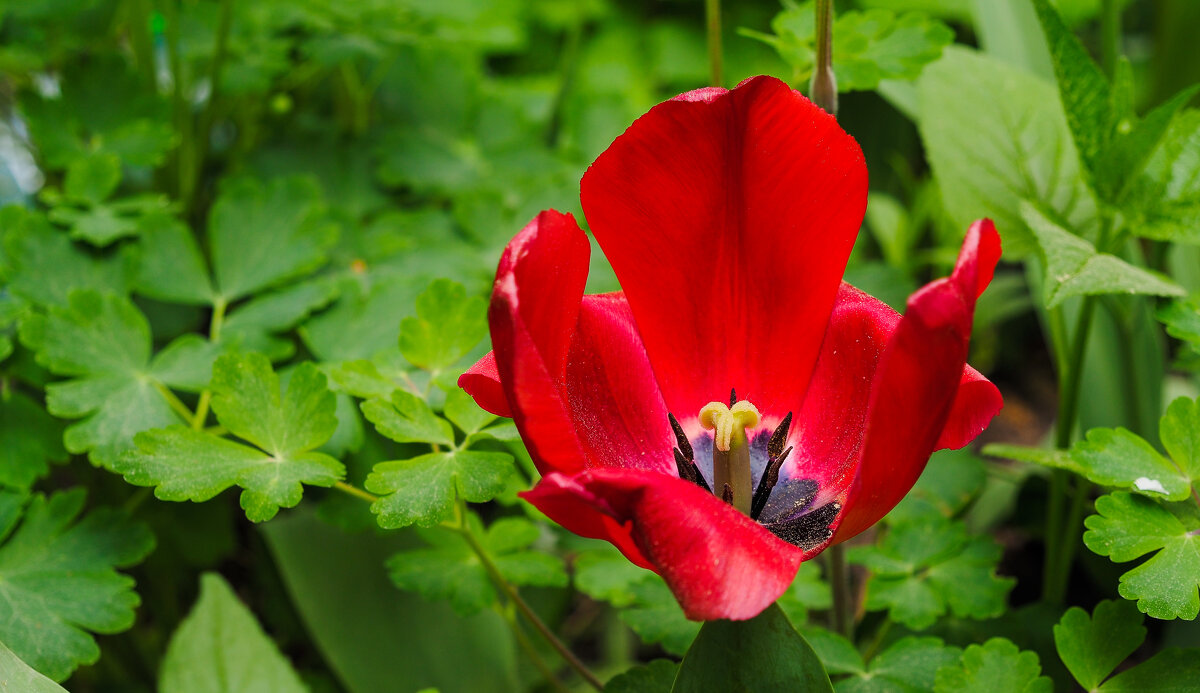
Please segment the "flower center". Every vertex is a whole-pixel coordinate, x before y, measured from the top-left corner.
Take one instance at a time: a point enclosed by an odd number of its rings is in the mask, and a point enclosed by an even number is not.
[[[726,501],[745,514],[750,515],[752,508],[752,478],[750,462],[750,451],[745,429],[757,426],[761,419],[759,412],[753,404],[746,400],[736,401],[730,407],[719,401],[708,402],[699,412],[699,422],[702,428],[714,431],[714,441],[712,454],[713,466],[714,490]]]

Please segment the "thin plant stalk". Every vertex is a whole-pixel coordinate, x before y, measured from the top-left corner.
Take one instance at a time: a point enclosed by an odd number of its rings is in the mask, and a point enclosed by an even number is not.
[[[810,89],[810,97],[813,102],[832,115],[836,116],[838,109],[838,93],[832,63],[832,33],[833,13],[832,0],[817,0],[815,5],[817,40],[817,54]]]
[[[722,70],[723,64],[723,59],[721,35],[721,13],[720,0],[705,0],[706,27],[711,86],[721,86],[723,82]]]

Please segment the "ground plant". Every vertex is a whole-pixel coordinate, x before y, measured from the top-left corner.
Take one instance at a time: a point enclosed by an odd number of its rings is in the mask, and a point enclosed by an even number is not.
[[[839,692],[1200,691],[1200,21],[1195,0],[782,0],[0,0],[0,692],[246,693],[835,691]]]

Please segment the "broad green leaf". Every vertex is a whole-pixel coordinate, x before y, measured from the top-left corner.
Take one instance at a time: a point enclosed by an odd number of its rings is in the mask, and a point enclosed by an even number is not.
[[[23,693],[67,693],[67,691],[50,679],[39,673],[21,660],[1,642],[0,645],[0,689]]]
[[[908,80],[915,79],[925,65],[939,57],[944,47],[953,42],[954,32],[942,22],[919,13],[911,12],[899,15],[884,8],[864,11],[848,11],[837,14],[833,29],[833,66],[839,91],[869,90],[876,88],[881,80],[893,79]],[[785,8],[772,22],[773,36],[743,31],[746,35],[760,39],[775,47],[783,59],[792,66],[794,82],[807,82],[812,75],[815,56],[814,9],[811,2]]]
[[[1141,174],[1149,158],[1167,135],[1176,116],[1181,110],[1200,90],[1200,85],[1195,85],[1182,91],[1166,102],[1160,105],[1139,120],[1134,117],[1124,117],[1119,113],[1113,113],[1116,123],[1113,138],[1098,164],[1097,181],[1102,193],[1120,201],[1125,206],[1125,195],[1137,180],[1135,174]],[[1137,226],[1130,226],[1133,233],[1143,235]]]
[[[1072,606],[1053,629],[1058,654],[1076,680],[1086,690],[1093,690],[1143,643],[1147,632],[1142,623],[1144,618],[1130,602],[1105,600],[1097,605],[1091,617],[1082,609]]]
[[[363,402],[361,408],[366,418],[375,425],[380,433],[398,442],[426,442],[432,444],[454,446],[454,433],[449,423],[436,415],[422,399],[404,390],[393,390],[390,400],[374,399]]]
[[[239,179],[224,186],[210,212],[208,235],[219,296],[228,302],[308,273],[325,264],[327,252],[336,241],[337,228],[325,220],[318,187],[310,180],[302,178],[275,179],[265,186],[253,179]]]
[[[1184,289],[1165,276],[1130,264],[1111,254],[1099,252],[1091,243],[1054,223],[1029,203],[1021,203],[1021,216],[1035,237],[1046,268],[1043,289],[1043,302],[1047,308],[1054,308],[1067,298],[1074,296],[1108,294],[1142,294],[1166,296],[1180,296],[1186,293]]]
[[[52,227],[43,215],[9,206],[0,215],[0,231],[3,235],[4,263],[3,272],[12,293],[33,303],[45,305],[65,305],[72,290],[88,289],[125,293],[129,285],[132,271],[130,256],[124,252],[90,253],[70,241],[66,235]]]
[[[913,629],[924,629],[949,610],[959,617],[980,619],[998,616],[1004,612],[1007,594],[1016,582],[1010,578],[999,578],[994,573],[1002,550],[990,538],[969,536],[962,522],[953,522],[939,515],[925,515],[910,521],[897,523],[876,546],[855,547],[850,554],[851,561],[865,565],[873,572],[867,590],[866,607],[871,610],[887,609],[891,618]]]
[[[943,667],[957,664],[963,651],[957,647],[945,645],[939,638],[908,636],[897,641],[873,658],[866,670],[836,683],[835,690],[839,693],[894,693],[928,691],[934,688],[937,672]]]
[[[1028,73],[967,50],[948,46],[941,59],[927,67],[918,83],[921,118],[918,126],[946,208],[955,223],[964,229],[978,217],[992,217],[1004,240],[1006,257],[1019,258],[1038,247],[1020,214],[1021,200],[1031,200],[1077,231],[1088,231],[1096,224],[1096,203],[1082,176],[1078,157],[1053,86]]]
[[[463,286],[450,280],[438,279],[431,284],[416,299],[416,317],[406,317],[401,323],[399,341],[401,353],[408,361],[422,369],[435,372],[454,365],[487,335],[487,301],[481,296],[468,297]]]
[[[225,580],[215,573],[207,573],[201,576],[199,597],[194,607],[172,636],[159,672],[159,693],[304,693],[308,690],[276,645],[262,629],[252,613],[239,600]]]
[[[1122,210],[1129,218],[1126,226],[1131,232],[1143,237],[1196,244],[1200,242],[1200,110],[1186,109],[1171,121],[1159,142],[1136,177],[1131,176],[1130,186],[1122,201]]]
[[[64,179],[63,192],[67,199],[72,202],[90,206],[98,205],[106,199],[115,191],[121,180],[120,159],[112,154],[99,153],[72,161],[68,168]]]
[[[140,601],[133,589],[133,580],[114,569],[139,563],[153,548],[155,539],[144,526],[129,519],[125,514],[106,509],[94,510],[75,523],[84,507],[85,495],[81,488],[45,497],[40,494],[31,497],[18,525],[0,523],[6,534],[0,548],[0,641],[33,668],[55,681],[66,679],[77,666],[96,662],[101,653],[89,631],[106,634],[122,632],[134,623],[134,610]]]
[[[61,426],[37,403],[19,391],[4,389],[0,391],[0,487],[6,487],[27,490],[34,482],[48,474],[50,462],[62,463],[67,461],[67,456],[61,442]]]
[[[832,691],[832,687],[821,663],[813,650],[777,607],[772,605],[755,618],[745,621],[717,620],[706,622],[682,661],[672,689],[673,693],[720,691],[756,691],[779,690]]]
[[[504,490],[506,481],[513,470],[513,458],[505,453],[455,450],[422,455],[411,459],[385,462],[376,465],[366,481],[366,489],[384,496],[370,506],[381,526],[390,529],[416,524],[427,528],[451,517],[456,496],[475,503],[487,502]]]
[[[1185,649],[1172,647],[1165,649],[1141,664],[1116,674],[1096,690],[1102,693],[1141,693],[1183,691],[1195,690],[1197,681],[1200,680],[1200,649],[1194,648]]]
[[[214,366],[212,407],[219,423],[235,436],[252,443],[254,447],[182,426],[147,431],[136,436],[134,446],[111,465],[131,484],[156,487],[156,498],[173,501],[206,501],[234,484],[242,488],[241,505],[252,522],[271,520],[281,507],[292,508],[301,500],[304,484],[331,487],[345,475],[345,469],[336,459],[314,450],[330,439],[337,426],[334,394],[326,388],[325,378],[312,363],[303,363],[292,373],[284,392],[265,355],[251,353],[221,356]]]
[[[443,530],[427,530],[422,535],[431,548],[415,549],[397,554],[388,561],[389,575],[398,588],[415,591],[430,600],[447,599],[460,615],[470,615],[494,603],[496,595],[491,579],[478,557],[463,538]],[[568,578],[560,558],[527,548],[538,538],[539,532],[537,525],[521,518],[503,518],[493,523],[485,532],[477,531],[479,542],[506,580],[515,585],[562,587],[567,584]],[[472,525],[482,529],[472,515]]]
[[[165,388],[150,359],[151,335],[146,318],[127,298],[88,291],[71,292],[67,306],[50,306],[45,313],[31,315],[21,325],[21,341],[36,353],[38,362],[51,372],[72,379],[46,385],[47,409],[59,418],[84,419],[65,430],[64,441],[67,450],[76,454],[88,452],[100,463],[107,464],[131,443],[133,436],[140,431],[167,426],[180,422],[179,415],[171,409],[161,390]]]
[[[1136,601],[1141,612],[1160,619],[1193,619],[1200,615],[1200,534],[1195,533],[1200,524],[1193,519],[1188,525],[1165,507],[1146,498],[1125,492],[1118,491],[1101,497],[1095,503],[1097,514],[1085,519],[1084,543],[1093,552],[1110,557],[1115,562],[1128,562],[1153,552],[1150,558],[1121,576],[1119,590],[1122,597]]]
[[[1012,642],[1002,638],[993,638],[981,645],[971,645],[963,652],[961,664],[946,665],[937,671],[934,693],[1052,693],[1053,687],[1052,680],[1041,675],[1041,668],[1037,653],[1019,650]]]
[[[678,671],[679,664],[671,660],[663,659],[656,659],[646,664],[636,666],[614,677],[607,682],[604,688],[604,693],[669,693]]]
[[[194,235],[186,225],[164,214],[150,216],[142,220],[139,236],[139,270],[135,287],[139,293],[159,300],[176,303],[201,305],[212,302],[216,293],[210,280],[207,265]]]
[[[1102,153],[1107,147],[1115,125],[1111,108],[1111,86],[1078,38],[1066,27],[1058,13],[1047,0],[1032,0],[1040,23],[1046,37],[1065,112],[1078,152],[1088,171],[1095,174],[1099,171],[1098,162]]]

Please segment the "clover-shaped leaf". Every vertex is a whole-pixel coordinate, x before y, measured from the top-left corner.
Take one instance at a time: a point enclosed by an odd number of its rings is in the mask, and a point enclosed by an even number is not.
[[[3,270],[9,291],[21,298],[39,305],[66,305],[71,292],[84,289],[124,294],[131,282],[133,271],[131,256],[123,250],[101,253],[89,253],[75,244],[64,234],[51,226],[44,215],[12,206],[0,211],[0,232],[3,236],[4,264]]]
[[[66,428],[64,443],[68,451],[78,454],[90,452],[94,461],[107,465],[112,462],[138,432],[171,425],[182,421],[164,395],[167,385],[174,384],[169,371],[157,359],[151,360],[151,332],[146,318],[129,299],[111,294],[103,295],[90,290],[71,292],[66,306],[50,306],[45,313],[31,314],[21,325],[21,341],[36,352],[38,362],[53,373],[71,379],[46,385],[47,407],[50,413],[61,418],[84,419]]]
[[[49,462],[67,462],[67,456],[61,442],[61,425],[46,413],[42,406],[21,392],[3,388],[0,392],[0,486],[26,490],[37,480],[49,472]]]
[[[337,427],[335,395],[326,387],[325,377],[312,363],[304,363],[292,372],[285,392],[281,390],[278,376],[272,372],[269,360],[259,353],[223,355],[214,366],[212,406],[219,423],[232,434],[254,445],[247,445],[183,426],[147,431],[135,437],[136,446],[112,464],[131,484],[156,487],[155,496],[163,500],[204,502],[234,484],[242,488],[241,505],[252,522],[271,520],[281,507],[293,507],[301,500],[304,484],[330,487],[344,476],[344,467],[334,458],[315,450],[331,438]]]
[[[252,613],[238,599],[224,579],[212,572],[201,576],[200,595],[194,607],[172,636],[161,666],[158,689],[160,693],[233,693],[237,691],[283,693],[305,693],[309,690],[271,639],[264,632]]]
[[[86,494],[80,488],[46,497],[39,494],[30,498],[21,515],[22,496],[0,491],[0,621],[0,640],[27,664],[53,680],[64,680],[77,666],[96,662],[101,654],[90,632],[117,633],[129,628],[134,622],[134,608],[140,603],[131,579],[114,569],[132,565],[143,559],[154,547],[154,538],[142,524],[131,521],[124,513],[106,509],[94,510],[77,521],[83,509]]]
[[[376,464],[366,481],[366,488],[371,492],[385,495],[370,506],[381,526],[390,529],[415,524],[428,528],[451,517],[456,496],[473,503],[487,502],[505,490],[507,480],[513,470],[513,458],[505,453],[455,449],[447,452],[430,453],[409,459]]]
[[[416,298],[416,316],[405,318],[401,323],[399,343],[401,353],[411,364],[428,371],[437,372],[456,364],[487,334],[486,311],[486,299],[478,296],[468,297],[463,286],[448,279],[437,279]]]
[[[380,433],[398,442],[424,442],[440,445],[452,446],[454,442],[453,430],[448,422],[436,415],[424,400],[404,390],[394,390],[390,400],[375,399],[364,402],[361,407],[366,418],[374,424]]]
[[[963,652],[961,663],[944,666],[936,673],[935,693],[1051,693],[1054,687],[1051,679],[1040,675],[1041,667],[1037,654],[1021,650],[1014,644],[1005,638],[993,638],[981,645],[971,645]]]
[[[1144,618],[1130,602],[1106,600],[1097,605],[1091,617],[1079,607],[1073,607],[1066,612],[1053,631],[1058,654],[1076,680],[1086,690],[1094,690],[1113,670],[1142,644],[1147,632],[1142,623]]]
[[[1141,611],[1155,618],[1164,619],[1182,618],[1193,619],[1200,615],[1200,531],[1200,522],[1195,515],[1195,506],[1189,503],[1171,504],[1171,508],[1179,511],[1177,515],[1163,505],[1131,493],[1120,491],[1097,498],[1095,505],[1098,514],[1085,518],[1084,544],[1093,552],[1108,556],[1115,562],[1127,562],[1154,551],[1148,560],[1121,576],[1119,592],[1125,599],[1136,600]]]
[[[460,615],[471,615],[495,602],[495,590],[482,563],[462,537],[441,530],[428,530],[420,534],[430,547],[410,550],[392,556],[388,561],[388,570],[392,580],[400,589],[413,590],[428,599],[446,599]],[[507,581],[516,585],[545,586],[566,586],[568,579],[561,560],[549,554],[528,549],[539,535],[538,527],[528,520],[513,517],[499,519],[484,531],[476,531],[481,546]],[[480,530],[478,520],[472,515],[469,521]]]
[[[962,652],[958,647],[947,646],[940,638],[909,636],[897,641],[874,657],[866,667],[835,683],[836,693],[890,693],[900,691],[927,691],[933,689],[937,673],[943,667],[956,664]]]
[[[997,616],[1003,612],[1007,595],[1016,581],[995,576],[995,569],[1001,553],[1000,547],[988,538],[969,536],[963,524],[935,515],[926,515],[913,520],[897,523],[877,546],[856,547],[850,554],[851,560],[864,565],[872,571],[866,603],[868,610],[887,609],[893,619],[913,629],[924,629],[949,610],[959,617],[986,618]]]

